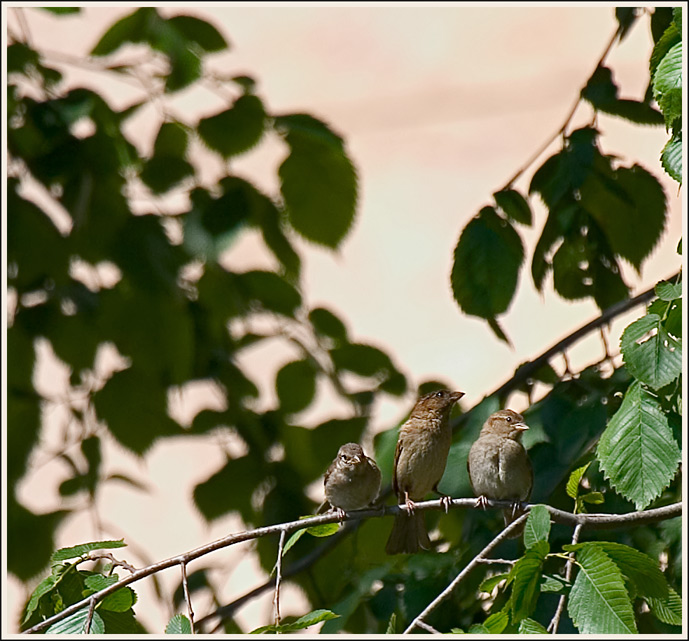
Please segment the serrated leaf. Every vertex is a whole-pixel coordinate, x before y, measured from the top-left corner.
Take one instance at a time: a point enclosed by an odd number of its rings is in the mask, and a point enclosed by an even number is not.
[[[182,614],[176,614],[169,621],[165,629],[165,634],[180,634],[191,635],[192,633],[191,624],[188,618]]]
[[[385,633],[386,634],[396,634],[396,614],[397,613],[393,612],[390,617]]]
[[[467,631],[467,634],[482,635],[489,634],[489,630],[482,624],[472,624]]]
[[[491,615],[484,621],[483,625],[489,634],[501,634],[509,623],[509,613],[504,609]]]
[[[540,541],[548,541],[551,526],[550,521],[550,515],[547,509],[544,505],[535,505],[530,509],[524,529],[524,544],[528,550]]]
[[[95,573],[86,577],[84,581],[85,586],[94,592],[96,592],[106,588],[114,584],[118,581],[118,575],[105,576],[101,574]]]
[[[540,540],[527,550],[512,568],[510,575],[512,579],[512,593],[510,598],[511,608],[511,621],[515,623],[522,619],[527,617],[534,611],[538,597],[540,593],[539,587],[542,565],[550,549],[548,541]]]
[[[662,151],[661,158],[662,165],[666,172],[675,180],[681,184],[682,180],[682,135],[676,133],[668,142]]]
[[[637,380],[627,390],[621,406],[612,418],[600,438],[596,453],[601,469],[618,493],[635,503],[637,510],[643,509],[653,501],[674,478],[681,458],[680,452],[666,418],[656,398],[644,389]]]
[[[565,583],[558,578],[551,576],[546,576],[544,575],[540,583],[540,591],[542,592],[559,593],[563,592],[565,587]]]
[[[682,87],[682,42],[680,41],[672,47],[662,59],[656,69],[653,79],[654,98],[659,102],[662,95],[674,89]]]
[[[333,249],[339,246],[348,233],[354,220],[358,196],[358,188],[356,172],[353,164],[346,152],[341,138],[321,122],[313,118],[297,114],[292,116],[282,116],[275,119],[277,129],[286,132],[285,139],[290,149],[290,154],[280,166],[278,172],[289,221],[293,228],[306,239]]]
[[[590,492],[579,497],[583,502],[591,504],[604,504],[604,495],[599,492]]]
[[[55,584],[58,578],[51,574],[51,575],[43,579],[33,591],[25,609],[25,615],[23,621],[25,623],[38,606],[39,601],[41,597],[51,591]]]
[[[656,561],[644,553],[636,549],[620,543],[604,541],[596,541],[562,546],[567,551],[575,551],[582,550],[588,547],[596,547],[604,551],[608,558],[613,561],[622,573],[633,582],[636,593],[645,597],[664,598],[668,596],[668,587],[667,582]]]
[[[280,405],[280,411],[290,414],[299,412],[305,409],[313,400],[316,390],[317,371],[309,360],[301,360],[288,363],[277,372],[275,386]]]
[[[532,213],[528,202],[521,193],[513,189],[506,189],[493,194],[496,203],[509,219],[522,224],[530,226],[532,223]]]
[[[121,540],[110,540],[93,542],[81,544],[72,547],[62,548],[55,551],[51,557],[51,565],[62,561],[83,556],[92,550],[121,548],[126,546],[122,538]]]
[[[569,477],[566,486],[566,492],[569,497],[573,499],[577,498],[579,489],[579,485],[590,463],[590,462],[573,471]]]
[[[646,597],[645,599],[654,615],[662,622],[671,625],[681,626],[683,609],[682,604],[682,597],[670,586],[668,596],[664,598],[660,598]]]
[[[655,177],[639,165],[612,169],[609,157],[602,157],[595,165],[595,170],[589,173],[580,190],[580,206],[593,217],[604,234],[609,246],[615,254],[628,260],[638,271],[643,261],[653,250],[661,236],[666,222],[666,198],[663,188]]]
[[[479,591],[488,593],[490,594],[497,585],[508,578],[509,573],[505,573],[492,576],[486,579],[481,583],[479,587]]]
[[[656,390],[668,385],[680,375],[682,370],[682,348],[681,341],[669,335],[661,321],[661,317],[655,314],[648,314],[627,327],[621,337],[620,346],[624,358],[625,366],[634,377]]]
[[[454,252],[454,263],[451,275],[451,281],[454,298],[465,313],[487,319],[493,319],[507,310],[515,293],[520,268],[525,257],[521,238],[510,223],[499,216],[492,207],[485,207],[466,226],[462,232]]]
[[[527,618],[520,621],[519,628],[519,634],[548,634],[547,629],[543,625],[536,621],[529,618]]]
[[[673,283],[666,281],[660,281],[655,287],[655,292],[658,297],[659,298],[664,301],[671,301],[682,297],[682,283]]]
[[[340,616],[329,610],[319,609],[303,616],[291,623],[279,625],[273,625],[263,626],[251,631],[251,634],[255,634],[267,632],[277,632],[282,633],[295,631],[304,629],[321,622],[331,620]]]
[[[226,158],[244,153],[256,145],[262,137],[265,127],[266,113],[262,102],[256,95],[246,94],[237,99],[230,108],[212,116],[201,119],[198,124],[197,129],[199,135],[206,145]]]
[[[576,552],[576,560],[579,567],[567,604],[570,617],[580,634],[632,634],[637,632],[633,609],[619,568],[601,549],[594,546],[588,546]]]
[[[50,626],[46,631],[47,634],[85,634],[89,608],[86,607],[82,609]],[[105,634],[105,625],[99,613],[94,611],[91,622],[89,634]]]

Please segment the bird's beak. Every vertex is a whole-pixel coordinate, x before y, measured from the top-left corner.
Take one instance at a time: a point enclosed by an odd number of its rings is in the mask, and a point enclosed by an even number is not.
[[[456,402],[460,400],[465,394],[464,392],[460,391],[454,391],[456,392],[452,392],[450,396],[451,396],[453,402]]]
[[[515,423],[513,427],[521,431],[525,431],[529,429],[529,427],[527,424],[523,423]]]
[[[360,463],[362,462],[360,457],[357,455],[356,454],[353,458],[353,461],[356,463]]]

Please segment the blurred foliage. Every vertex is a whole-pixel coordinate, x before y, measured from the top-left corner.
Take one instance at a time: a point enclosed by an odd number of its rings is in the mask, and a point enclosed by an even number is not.
[[[249,75],[213,76],[204,65],[209,54],[228,50],[229,42],[211,23],[185,14],[168,18],[155,7],[139,8],[109,27],[90,54],[103,73],[132,80],[141,71],[119,56],[124,45],[135,45],[151,62],[142,100],[117,111],[97,92],[85,87],[67,88],[49,56],[13,36],[7,47],[8,170],[7,285],[12,301],[7,333],[8,499],[8,571],[34,588],[40,571],[51,568],[26,605],[24,629],[105,585],[107,571],[77,569],[89,550],[113,546],[108,541],[54,553],[54,534],[75,506],[37,515],[20,503],[16,489],[32,472],[30,458],[41,446],[43,415],[50,402],[34,387],[38,345],[46,342],[70,371],[63,459],[70,473],[58,486],[61,497],[84,496],[93,507],[104,484],[117,480],[145,492],[146,485],[121,473],[103,475],[106,435],[141,458],[160,440],[228,434],[243,447],[192,489],[195,505],[206,522],[235,512],[249,528],[293,520],[316,509],[304,490],[320,478],[342,443],[364,439],[375,404],[386,395],[403,396],[410,384],[393,357],[371,343],[360,341],[333,309],[309,306],[294,240],[297,236],[336,251],[354,223],[358,196],[357,174],[342,137],[323,121],[305,113],[274,114]],[[681,437],[681,282],[661,283],[646,315],[628,328],[621,344],[626,367],[615,367],[611,357],[580,372],[559,374],[548,364],[524,381],[517,370],[513,391],[531,392],[536,381],[549,390],[524,413],[531,428],[524,438],[536,473],[532,501],[567,510],[619,513],[680,500],[677,470]],[[586,532],[587,543],[572,549],[585,573],[568,585],[560,575],[563,561],[549,554],[571,542],[571,529],[556,525],[550,529],[534,509],[525,540],[508,540],[499,548],[502,558],[519,559],[508,574],[481,565],[432,614],[428,622],[441,631],[543,632],[563,592],[572,594],[558,631],[624,631],[599,625],[609,597],[618,601],[625,630],[662,633],[676,630],[681,578],[681,519],[611,532]],[[639,271],[666,227],[666,199],[658,180],[646,169],[601,152],[600,134],[593,124],[563,135],[563,147],[533,172],[529,191],[544,201],[548,216],[530,260],[534,285],[542,292],[549,272],[558,295],[570,300],[592,298],[601,309],[629,296],[618,265],[624,259]],[[374,519],[362,523],[291,580],[300,586],[314,610],[300,618],[285,618],[281,632],[323,623],[322,632],[399,633],[503,527],[499,511],[457,510],[425,514],[438,548],[416,556],[385,556],[388,522]],[[497,320],[511,305],[527,250],[518,229],[535,223],[528,197],[508,185],[468,223],[457,244],[451,287],[463,311],[486,319],[499,337],[508,340]],[[676,53],[681,51],[681,10],[662,7],[648,13],[655,45],[648,91],[642,101],[620,100],[611,70],[600,63],[580,94],[596,110],[640,124],[665,124],[673,133],[661,161],[670,174],[677,172],[676,145],[681,145],[681,111],[677,112]],[[207,79],[227,104],[191,123],[159,111],[152,151],[144,152],[124,131],[129,117]],[[456,432],[441,490],[455,496],[471,496],[465,458],[486,417],[509,401],[509,392],[455,412]],[[276,406],[258,410],[259,389],[240,365],[243,351],[274,340],[298,351],[275,372]],[[266,193],[231,169],[230,161],[269,138],[282,142],[286,156],[277,171],[278,193]],[[215,384],[227,400],[226,409],[200,411],[187,428],[169,416],[168,396],[194,380]],[[135,593],[127,587],[101,603],[92,622],[92,632],[121,633],[143,631],[134,616]],[[273,270],[232,271],[218,259],[244,235],[256,232],[276,261]],[[311,407],[325,385],[346,402],[349,412],[314,425],[303,425],[299,414]],[[375,455],[388,485],[399,422],[375,437]],[[215,185],[202,184],[195,147],[217,157],[227,172]],[[329,541],[301,535],[285,560],[286,570]],[[631,548],[661,577],[651,591],[630,571]],[[275,566],[276,539],[258,539],[254,550],[267,573]],[[218,593],[213,572],[206,568],[190,575],[190,589]],[[119,351],[121,367],[105,377],[97,366],[104,347]],[[635,10],[616,9],[620,39],[638,22]],[[64,620],[52,631],[83,632],[84,612]],[[38,203],[28,186],[39,185],[51,206]],[[181,210],[167,213],[169,196],[183,196]],[[413,391],[424,393],[447,384],[429,380]],[[188,630],[186,617],[175,617],[168,630]],[[52,8],[66,19],[81,19],[77,10]],[[146,193],[146,211],[133,201],[136,190]],[[597,594],[605,597],[590,610],[582,606]],[[224,623],[227,632],[243,632],[229,617]],[[57,226],[56,209],[69,222]]]

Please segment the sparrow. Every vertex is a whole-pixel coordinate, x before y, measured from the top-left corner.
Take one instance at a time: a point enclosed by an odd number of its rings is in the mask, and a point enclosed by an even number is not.
[[[505,528],[525,512],[520,507],[520,503],[529,499],[533,484],[533,470],[527,453],[521,442],[522,435],[528,428],[520,414],[506,408],[493,414],[485,421],[478,438],[473,444],[468,455],[467,467],[473,492],[478,497],[476,505],[485,509],[487,499],[496,500],[509,500],[513,502],[512,508],[503,510]],[[523,526],[509,536],[513,538],[520,536],[523,530]]]
[[[396,514],[391,533],[386,545],[387,554],[412,553],[431,547],[423,514],[414,512],[415,502],[421,500],[432,490],[440,494],[437,487],[444,473],[451,443],[452,435],[449,419],[451,408],[465,393],[460,391],[439,390],[429,393],[417,400],[409,418],[400,428],[393,464],[392,486],[399,503],[404,502],[408,511]],[[441,494],[447,512],[450,497]]]
[[[377,497],[381,482],[381,473],[375,461],[366,456],[361,446],[355,443],[347,443],[340,447],[336,457],[330,465],[324,476],[324,491],[326,501],[320,506],[318,513],[325,512],[328,507],[336,511],[340,519],[344,519],[345,511],[361,509],[370,505]]]

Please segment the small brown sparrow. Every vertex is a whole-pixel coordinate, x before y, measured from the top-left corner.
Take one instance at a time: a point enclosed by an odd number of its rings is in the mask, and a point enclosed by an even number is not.
[[[417,401],[408,420],[401,426],[394,458],[392,485],[399,502],[405,502],[408,512],[401,512],[395,516],[393,528],[386,545],[386,553],[391,554],[418,552],[420,548],[428,549],[430,545],[423,514],[414,512],[414,501],[420,501],[432,490],[440,494],[437,488],[445,469],[451,443],[452,435],[449,419],[451,408],[465,393],[459,391],[439,390],[425,395]],[[442,495],[447,502],[446,509],[449,505],[449,497]]]
[[[325,502],[320,506],[318,513],[326,512],[328,505],[343,519],[346,511],[361,509],[370,505],[376,498],[380,489],[381,473],[375,461],[366,456],[361,446],[355,443],[348,443],[341,446],[336,457],[327,470],[324,477]]]
[[[513,502],[512,509],[503,509],[505,528],[523,513],[519,504],[530,497],[533,484],[533,471],[528,455],[521,442],[524,431],[529,429],[521,415],[509,409],[505,409],[492,414],[485,422],[478,438],[471,447],[467,461],[467,467],[474,494],[478,497],[477,506],[486,507],[486,499],[497,500],[509,500]],[[509,538],[515,538],[521,535],[523,526],[511,534]]]

